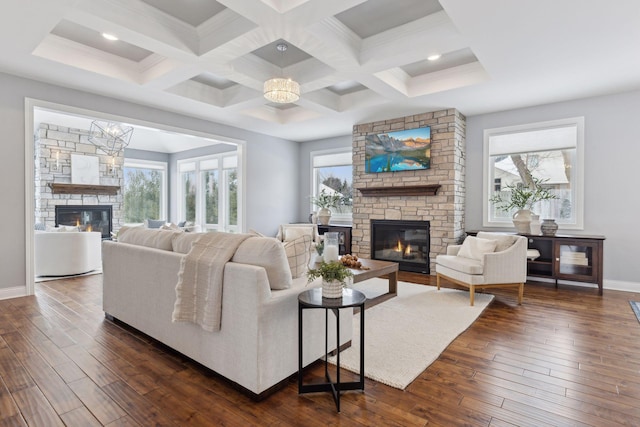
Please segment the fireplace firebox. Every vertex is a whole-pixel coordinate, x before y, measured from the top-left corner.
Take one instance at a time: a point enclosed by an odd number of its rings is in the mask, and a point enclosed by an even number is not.
[[[397,262],[400,270],[428,274],[430,273],[429,253],[430,249],[430,221],[381,220],[371,220],[371,258],[373,259]]]
[[[81,231],[88,231],[101,232],[103,239],[110,239],[112,228],[112,205],[55,205],[55,225],[78,226]]]

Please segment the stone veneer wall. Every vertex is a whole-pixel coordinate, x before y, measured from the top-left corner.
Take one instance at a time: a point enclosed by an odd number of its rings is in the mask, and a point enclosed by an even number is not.
[[[365,258],[370,258],[370,219],[430,221],[430,273],[435,274],[435,256],[446,252],[447,245],[457,243],[464,237],[465,165],[464,161],[466,126],[466,118],[455,108],[353,126],[353,185],[354,189],[353,212],[352,253]],[[431,126],[431,164],[428,170],[379,173],[365,173],[365,137],[370,134],[376,134],[415,128]],[[417,196],[365,197],[356,189],[364,187],[405,187],[430,184],[441,184],[436,196]]]
[[[121,190],[115,195],[59,194],[53,194],[48,183],[71,183],[71,153],[99,157],[100,185],[117,185],[122,188],[124,184],[122,167],[124,160],[122,152],[115,160],[116,170],[115,176],[108,173],[108,167],[112,160],[110,156],[102,153],[98,153],[96,147],[88,141],[89,131],[42,123],[39,127],[36,137],[35,148],[35,222],[55,226],[55,205],[112,205],[113,216],[112,220],[114,231],[118,230],[123,223],[122,203],[123,199]],[[58,170],[54,170],[58,153],[59,155],[59,165]]]

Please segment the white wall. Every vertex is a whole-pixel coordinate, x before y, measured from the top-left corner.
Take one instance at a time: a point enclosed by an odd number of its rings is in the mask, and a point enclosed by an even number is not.
[[[25,97],[137,119],[247,141],[247,177],[246,181],[247,227],[275,235],[278,224],[297,215],[299,188],[297,184],[299,150],[298,143],[251,132],[245,130],[180,115],[152,108],[0,73],[0,119],[3,124],[3,133],[0,143],[3,165],[0,169],[0,194],[3,208],[0,212],[3,235],[0,245],[0,290],[17,287],[24,287],[26,283],[25,198],[25,115],[24,111]],[[0,298],[7,295],[0,292]]]
[[[637,215],[640,210],[640,199],[637,188],[640,151],[637,122],[640,111],[640,90],[622,94],[598,97],[520,109],[490,114],[468,117],[467,122],[466,180],[467,190],[465,217],[467,231],[482,229],[482,203],[483,129],[580,116],[585,116],[585,198],[583,231],[568,231],[564,234],[604,235],[604,288],[640,291],[639,232]]]
[[[300,185],[298,199],[298,214],[297,218],[292,218],[294,222],[308,222],[311,207],[310,204],[310,196],[312,191],[311,184],[311,167],[310,160],[311,152],[341,148],[352,148],[352,134],[342,136],[306,142],[300,144],[300,150],[298,159],[299,171],[299,181]]]

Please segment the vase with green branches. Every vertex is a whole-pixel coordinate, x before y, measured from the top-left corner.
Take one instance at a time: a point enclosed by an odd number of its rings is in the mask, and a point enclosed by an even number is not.
[[[323,188],[320,193],[316,196],[311,196],[311,202],[320,209],[317,214],[318,223],[322,225],[328,225],[331,217],[331,208],[337,208],[342,200],[342,196],[337,193],[329,193]]]
[[[543,183],[547,181],[536,178],[532,178],[531,186],[511,184],[504,187],[509,192],[507,196],[501,192],[495,194],[488,200],[496,205],[496,208],[505,212],[510,212],[517,209],[513,216],[513,223],[519,233],[528,234],[531,232],[530,228],[532,208],[535,203],[545,200],[556,199],[556,195],[551,193],[547,188],[543,187]]]

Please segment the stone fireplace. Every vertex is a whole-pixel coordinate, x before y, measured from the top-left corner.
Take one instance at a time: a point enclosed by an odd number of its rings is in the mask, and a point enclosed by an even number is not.
[[[447,245],[459,242],[464,235],[465,165],[464,161],[466,118],[454,108],[376,122],[355,125],[353,129],[353,185],[354,189],[353,208],[352,253],[365,258],[370,257],[376,251],[372,247],[372,221],[379,220],[423,221],[429,223],[429,241],[428,248],[429,272],[435,271],[434,261],[437,254],[446,253]],[[365,173],[365,139],[367,135],[415,128],[431,126],[431,160],[429,169],[423,170],[375,173]]]
[[[117,230],[123,225],[122,214],[122,204],[123,198],[121,189],[124,183],[122,168],[124,160],[123,153],[114,158],[98,152],[95,146],[88,141],[89,131],[59,126],[53,124],[41,123],[38,130],[35,147],[35,222],[50,226],[57,225],[57,206],[67,206],[71,207],[105,205],[111,206],[110,220],[112,229]],[[98,157],[100,185],[113,186],[119,190],[110,193],[94,192],[82,190],[57,192],[52,189],[52,185],[71,183],[71,154],[77,154]],[[115,170],[110,172],[110,165],[115,165]],[[106,237],[110,237],[107,231]]]

